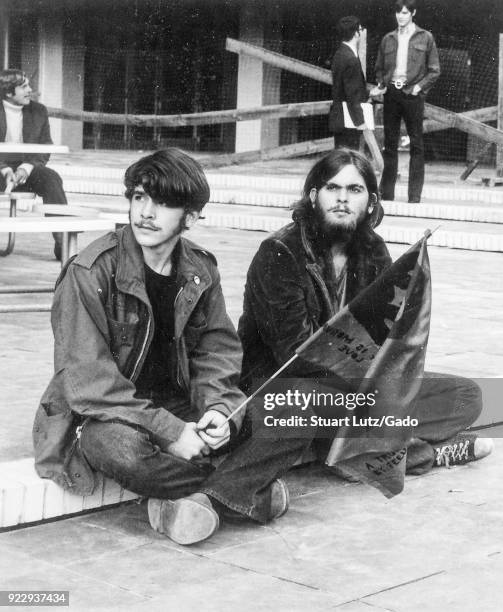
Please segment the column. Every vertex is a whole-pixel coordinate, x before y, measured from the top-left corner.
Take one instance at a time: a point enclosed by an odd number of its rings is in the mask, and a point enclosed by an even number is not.
[[[40,93],[40,102],[50,107],[78,110],[83,110],[83,104],[84,52],[81,37],[78,32],[64,32],[62,19],[52,15],[50,19],[43,18],[39,20],[39,38],[38,89]],[[82,148],[83,123],[79,121],[55,119],[50,118],[51,134],[54,143],[67,145],[72,149],[78,149]]]
[[[5,69],[9,67],[9,52],[8,54],[9,46],[9,11],[8,0],[4,0],[4,2],[0,3],[0,69]]]
[[[237,108],[257,107],[267,104],[275,104],[280,102],[280,70],[264,65],[262,61],[240,54],[238,67]],[[259,46],[275,44],[279,46],[280,41],[279,14],[276,8],[270,8],[268,1],[256,0],[249,0],[240,8],[240,40]],[[253,120],[236,123],[236,136],[235,151],[239,152],[277,146],[279,142],[279,120]]]
[[[62,20],[56,15],[50,19],[40,18],[38,23],[39,43],[39,64],[38,89],[40,94],[39,101],[48,107],[62,108],[63,96],[63,33]],[[62,120],[50,118],[50,122],[52,139],[55,144],[62,144]]]

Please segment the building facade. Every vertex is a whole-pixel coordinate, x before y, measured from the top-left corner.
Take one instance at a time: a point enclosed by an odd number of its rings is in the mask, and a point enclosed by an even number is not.
[[[367,80],[373,82],[373,67],[380,38],[395,25],[392,0],[147,0],[2,0],[0,7],[0,57],[3,66],[20,67],[29,74],[41,101],[49,107],[107,113],[150,114],[174,114],[330,99],[330,88],[325,84],[272,67],[256,59],[225,51],[225,39],[229,37],[252,43],[328,69],[337,44],[334,33],[338,18],[350,14],[358,15],[367,28]],[[427,101],[458,111],[497,105],[498,94],[498,35],[503,29],[503,4],[498,0],[423,0],[418,9],[417,22],[434,33],[440,51],[443,74]],[[190,150],[229,151],[251,150],[328,136],[327,116],[249,121],[209,126],[171,128],[104,125],[51,118],[54,142],[77,148],[153,148],[174,144]],[[428,137],[431,156],[465,157],[471,144],[465,134],[456,134],[457,144],[452,143],[453,136],[444,132]]]

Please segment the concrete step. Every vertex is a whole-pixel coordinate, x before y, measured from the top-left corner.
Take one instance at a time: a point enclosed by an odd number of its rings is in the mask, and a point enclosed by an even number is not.
[[[412,244],[422,236],[425,230],[438,228],[429,240],[429,245],[479,251],[503,252],[503,232],[500,224],[486,222],[446,220],[440,222],[432,218],[397,216],[388,215],[384,218],[383,222],[376,230],[388,243]],[[204,208],[204,218],[198,222],[207,226],[274,232],[290,221],[292,213],[287,209],[252,206],[237,204],[224,204],[212,202]],[[99,197],[80,194],[71,194],[70,201],[74,204],[94,207],[104,213],[113,215],[117,222],[127,222],[128,202],[123,198],[104,196]],[[416,213],[416,207],[424,205],[404,204]],[[392,201],[391,206],[398,204]]]
[[[208,170],[206,173],[213,188],[249,189],[284,193],[298,197],[301,192],[306,175],[281,176],[266,173],[260,174],[240,173],[234,169],[230,171],[225,168],[221,170]],[[428,171],[423,194],[424,198],[441,201],[475,202],[490,204],[503,204],[503,187],[486,188],[476,183],[457,181],[432,184],[428,183]],[[116,182],[122,185],[124,170],[120,168],[60,164],[52,163],[51,166],[65,179],[78,181],[83,180],[89,183]],[[406,199],[406,188],[407,176],[397,183],[397,199]]]
[[[34,468],[34,460],[30,458],[0,463],[0,528],[7,528],[16,526],[79,513],[84,511],[116,504],[138,498],[136,494],[121,488],[114,480],[99,477],[96,489],[92,495],[86,497],[72,493],[63,489],[50,480],[40,478]]]
[[[91,510],[105,507],[140,498],[140,496],[123,488],[113,480],[97,474],[97,483],[96,488],[92,495],[84,496],[73,493],[60,487],[51,480],[40,478],[35,470],[33,457],[6,462],[0,462],[0,530],[56,518],[61,518]],[[316,458],[313,450],[308,448],[294,465],[312,462]],[[222,461],[223,457],[213,458],[212,463],[216,466]]]
[[[406,204],[406,185],[397,184],[397,201],[384,203],[386,213],[391,216],[414,217],[495,223],[503,223],[503,190],[494,190],[482,188],[426,185],[424,191],[424,202],[420,204]],[[246,175],[208,172],[212,202],[281,208],[288,208],[301,194],[303,177],[279,177],[272,175]],[[74,193],[117,196],[123,196],[124,188],[122,182],[123,170],[116,168],[78,167],[60,165],[52,165],[63,176],[66,193]]]

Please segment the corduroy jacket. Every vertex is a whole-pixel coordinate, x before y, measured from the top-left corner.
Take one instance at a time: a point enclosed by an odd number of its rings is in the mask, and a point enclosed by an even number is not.
[[[249,268],[245,290],[243,312],[239,322],[238,332],[243,345],[242,387],[248,392],[253,386],[253,380],[269,377],[292,357],[296,349],[305,341],[335,313],[334,308],[324,276],[322,263],[316,255],[305,221],[299,220],[284,227],[263,241]],[[370,239],[362,250],[348,260],[346,299],[347,303],[373,281],[391,264],[391,258],[384,242],[373,230]],[[298,358],[284,375],[305,377],[320,373],[309,364]]]

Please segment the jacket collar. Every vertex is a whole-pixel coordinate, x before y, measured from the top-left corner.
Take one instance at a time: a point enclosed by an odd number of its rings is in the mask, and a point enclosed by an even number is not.
[[[425,31],[424,29],[420,27],[414,21],[415,29],[413,33],[412,32],[411,39],[419,33],[424,33]],[[397,40],[398,40],[398,33],[399,31],[398,26],[396,29],[390,32],[390,35]]]
[[[302,246],[306,254],[306,268],[308,272],[312,277],[318,286],[321,293],[327,314],[330,318],[334,313],[334,309],[326,283],[323,277],[322,269],[319,262],[314,253],[311,242],[309,238],[306,224],[303,220],[299,220],[300,231]]]
[[[140,294],[141,297],[146,298],[145,284],[144,261],[142,250],[135,238],[130,224],[118,232],[118,259],[116,277],[117,287],[127,293]],[[205,263],[197,254],[199,247],[182,236],[177,246],[179,255],[177,263],[177,276],[180,286],[184,286],[189,282],[194,282],[199,289],[203,290],[211,284],[211,278],[209,270]]]
[[[310,240],[308,236],[308,230],[305,221],[299,219],[298,223],[299,223],[301,239],[302,245],[307,257],[310,261],[310,263],[316,263],[317,259],[314,253]]]

